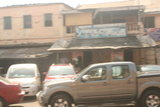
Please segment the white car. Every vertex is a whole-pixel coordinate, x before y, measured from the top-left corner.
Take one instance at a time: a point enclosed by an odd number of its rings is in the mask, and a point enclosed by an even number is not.
[[[41,80],[39,71],[37,65],[32,63],[25,63],[23,64],[15,64],[10,66],[7,72],[6,77],[9,80],[13,83],[19,83],[21,85],[22,89],[25,93],[25,96],[35,96],[40,89],[41,85]]]

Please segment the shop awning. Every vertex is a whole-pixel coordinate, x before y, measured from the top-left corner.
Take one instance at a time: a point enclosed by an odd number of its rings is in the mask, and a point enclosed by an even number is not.
[[[44,57],[50,54],[51,53],[46,50],[50,47],[47,46],[45,47],[21,47],[15,48],[17,47],[7,48],[0,48],[0,59],[1,59],[8,58],[6,59],[13,58],[37,58]]]
[[[112,49],[129,48],[137,48],[142,47],[142,45],[140,41],[138,40],[136,36],[129,36],[125,37],[121,37],[105,38],[95,38],[83,39],[75,38],[71,40],[63,40],[55,42],[48,50],[51,51],[58,50],[56,51],[61,50],[74,50],[91,49],[103,49],[107,48]],[[62,44],[64,45],[61,45]]]

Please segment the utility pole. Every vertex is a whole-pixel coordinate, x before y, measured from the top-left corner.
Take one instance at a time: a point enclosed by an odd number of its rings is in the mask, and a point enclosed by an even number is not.
[[[138,25],[139,35],[143,34],[142,25],[142,21],[141,20],[142,16],[141,15],[142,9],[141,4],[141,0],[137,0],[138,10]]]

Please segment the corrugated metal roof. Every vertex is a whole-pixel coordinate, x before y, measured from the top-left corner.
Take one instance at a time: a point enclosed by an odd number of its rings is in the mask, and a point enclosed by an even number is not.
[[[30,47],[26,48],[28,47],[14,48],[3,48],[1,49],[0,47],[0,58],[36,58],[43,57],[51,53],[46,50],[50,47],[46,46],[48,47]]]
[[[36,6],[40,6],[53,5],[64,5],[72,9],[74,8],[64,3],[36,3],[34,4],[26,4],[18,5],[14,5],[2,7],[0,7],[0,9],[3,8],[10,8],[23,7],[27,7]]]
[[[132,0],[128,1],[120,1],[116,2],[118,1],[114,2],[106,2],[102,3],[90,4],[81,5],[76,8],[79,9],[90,9],[93,8],[91,9],[97,8],[101,8],[114,7],[128,6],[134,6],[135,5],[135,1],[134,0],[130,1]]]
[[[116,7],[111,7],[99,8],[91,10],[88,9],[84,10],[86,9],[81,10],[83,9],[75,10],[71,10],[63,11],[60,13],[65,14],[74,14],[81,13],[94,12],[96,10],[98,12],[102,12],[103,10],[103,12],[107,11],[105,12],[110,11],[124,11],[128,10],[126,11],[131,10],[141,10],[139,9],[144,10],[145,7],[141,5],[138,6],[130,6]],[[87,10],[89,11],[86,11]]]
[[[81,39],[75,38],[71,40],[70,41],[66,40],[68,42],[60,41],[65,45],[61,46],[63,45],[60,46],[60,44],[58,47],[53,44],[48,50],[50,51],[59,50],[73,50],[90,49],[103,49],[108,48],[112,49],[127,48],[131,48],[142,47],[142,45],[140,41],[135,37],[137,36],[127,36],[127,37],[105,38],[99,38],[85,39]],[[65,44],[66,43],[68,44]]]
[[[96,10],[103,11],[117,11],[130,10],[140,10],[138,9],[144,10],[144,6],[140,5],[141,6],[130,6],[116,7],[104,8],[100,8]]]

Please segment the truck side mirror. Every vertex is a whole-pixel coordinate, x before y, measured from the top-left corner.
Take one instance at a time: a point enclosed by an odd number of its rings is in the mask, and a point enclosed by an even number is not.
[[[89,80],[90,76],[89,75],[86,75],[82,76],[82,81],[84,81],[84,82]]]

